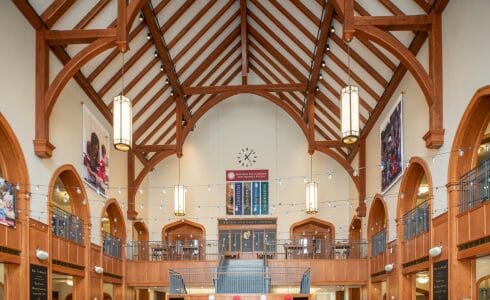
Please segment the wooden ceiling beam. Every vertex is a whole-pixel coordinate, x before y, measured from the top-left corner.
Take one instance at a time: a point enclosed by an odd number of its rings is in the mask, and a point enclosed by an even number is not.
[[[88,29],[76,30],[78,29],[70,30],[47,30],[45,34],[45,38],[50,46],[55,45],[78,44],[87,44],[92,42],[99,38],[116,38],[116,28],[109,28],[107,29]]]
[[[249,32],[256,41],[266,50],[278,61],[283,65],[288,72],[294,76],[297,80],[306,82],[307,79],[305,75],[299,71],[293,63],[285,58],[281,52],[276,49],[271,45],[267,39],[266,39],[257,31],[251,26],[249,28]]]
[[[239,41],[235,46],[231,47],[229,51],[216,63],[214,67],[205,74],[204,73],[206,72],[207,68],[201,73],[204,75],[200,81],[195,85],[197,86],[201,86],[205,85],[207,80],[215,74],[233,54],[236,54],[238,49],[241,47],[241,43]],[[189,86],[190,85],[191,85],[195,82],[190,82]],[[216,83],[212,84],[208,84],[211,85],[216,85]],[[218,57],[222,54],[219,54],[219,55],[215,57]]]
[[[258,1],[256,0],[251,0],[255,7],[256,6],[259,10],[259,11],[272,21],[272,23],[280,29],[282,33],[286,35],[294,44],[294,45],[298,47],[306,54],[310,57],[313,57],[313,54],[311,50],[305,45],[304,41],[300,41],[300,39],[292,33],[290,29],[288,28],[281,22],[270,12]],[[314,40],[311,41],[314,42]]]
[[[173,121],[168,127],[155,141],[155,145],[156,145],[162,142],[162,141],[172,130],[176,128],[176,121]],[[164,144],[168,144],[176,138],[176,137],[174,132],[174,135],[169,138]],[[173,112],[174,115],[176,112],[175,108],[172,112]]]
[[[413,0],[427,13],[429,13],[434,2],[434,0]]]
[[[358,40],[372,53],[383,63],[390,69],[394,72],[397,68],[397,65],[372,43],[372,42],[365,38],[360,36],[356,36],[357,41]]]
[[[298,115],[302,114],[301,113],[300,109],[292,103],[292,102],[285,94],[281,92],[277,92],[281,99],[283,101]],[[266,75],[262,73],[259,69],[252,64],[251,67],[252,70],[267,84],[271,84],[271,82],[267,77]]]
[[[300,1],[291,1],[292,4],[297,8],[309,19],[318,27],[319,27],[321,23],[320,21],[313,12],[309,9]],[[324,4],[320,4],[321,6]]]
[[[293,16],[292,17],[291,13],[282,6],[279,1],[275,0],[270,0],[270,3],[278,10],[294,25],[311,41],[314,42],[315,40],[315,36],[300,22]]]
[[[311,135],[312,141],[314,140],[315,136],[315,132],[318,132],[322,137],[323,138],[327,140],[331,138],[322,130],[322,128],[316,125],[315,125],[313,129],[314,129],[313,133]],[[315,114],[315,118],[311,118],[313,119],[316,120],[320,120],[322,119],[316,118],[317,115]],[[313,147],[308,151],[314,151]]]
[[[247,40],[248,42],[247,33],[247,0],[240,0],[240,13],[241,45],[242,68],[242,84],[245,85],[247,84],[248,70],[248,51]]]
[[[149,91],[150,90],[161,80],[162,80],[162,76],[161,73],[156,73],[152,80],[151,80],[143,87],[133,99],[132,102],[133,107],[135,107]],[[165,86],[165,84],[162,85]]]
[[[169,87],[168,85],[163,85],[152,97],[149,101],[145,103],[145,104],[133,117],[133,123],[136,123],[143,114],[160,98],[165,92]]]
[[[255,64],[256,64],[263,70],[267,73],[269,77],[273,79],[276,83],[278,83],[282,84],[283,83],[278,76],[259,59],[255,56],[256,55],[251,54],[251,59],[253,59],[254,63]],[[296,98],[294,93],[287,93],[277,92],[277,93],[282,99],[290,101],[290,106],[296,110],[297,110],[298,114],[302,113],[301,112],[300,109],[289,100],[291,99],[287,96],[289,94],[297,101],[301,108],[303,104],[303,101],[297,97]],[[256,68],[255,67],[254,72],[267,84],[274,84],[275,83],[270,80],[268,79],[266,75],[261,72]]]
[[[339,117],[335,112],[335,111],[339,111],[339,109],[327,96],[322,93],[320,93],[317,98],[321,104],[322,103],[328,110],[328,112],[324,110],[322,106],[318,105],[316,107],[320,113],[321,112],[340,132],[340,122],[338,121]],[[337,119],[330,115],[333,114]]]
[[[136,152],[146,152],[144,153],[152,152],[156,152],[168,150],[174,150],[176,149],[176,145],[134,145],[132,150]]]
[[[310,66],[306,63],[302,57],[301,57],[287,45],[287,43],[282,40],[277,34],[264,23],[261,19],[256,16],[253,12],[249,11],[248,13],[249,15],[255,22],[259,26],[274,40],[300,65],[308,71]]]
[[[250,47],[259,55],[277,72],[287,81],[285,82],[293,82],[294,80],[288,73],[284,71],[282,67],[279,65],[268,55],[252,40],[250,40]],[[258,63],[261,60],[257,59]]]
[[[54,0],[48,7],[41,15],[41,18],[46,26],[50,29],[59,19],[76,1],[77,0]]]
[[[174,102],[173,97],[170,97],[165,100],[163,104],[156,109],[133,133],[133,140],[136,141],[146,132],[151,125],[152,124],[158,120],[158,119]]]
[[[341,148],[347,147],[348,148],[352,148],[357,147],[358,143],[347,145],[340,140],[328,140],[326,141],[316,141],[315,144],[320,147],[324,147]]]
[[[239,61],[240,61],[240,57],[238,55],[226,68],[222,70],[220,74],[208,85],[212,86],[217,85],[222,79],[226,74],[228,74],[231,69],[236,66]],[[201,99],[210,94],[201,94],[201,95],[197,97],[195,101],[191,104],[190,108],[193,109]],[[222,84],[222,85],[226,85],[237,76],[232,73]],[[215,94],[211,94],[211,99],[213,95]],[[206,78],[202,79],[205,80]]]
[[[314,122],[314,120],[310,120],[309,116],[314,114],[310,112],[313,109],[309,106],[314,106],[314,95],[318,82],[320,72],[322,65],[323,58],[326,48],[327,41],[329,34],[331,25],[333,20],[334,10],[333,4],[329,3],[324,9],[324,13],[321,20],[319,28],[319,36],[317,42],[315,46],[315,54],[313,60],[313,65],[312,65],[307,88],[306,92],[307,94],[305,105],[303,112],[303,118],[307,123]],[[312,143],[314,138],[313,133],[310,133],[310,138],[309,142]],[[310,126],[310,131],[313,131],[313,125]]]
[[[159,26],[157,18],[151,6],[151,2],[147,2],[142,8],[142,12],[144,16],[151,35],[153,41],[157,50],[160,59],[161,59],[170,84],[174,92],[178,99],[182,102],[183,108],[183,114],[186,119],[190,119],[190,112],[187,106],[185,99],[185,95],[183,91],[169,51],[167,47],[163,36]]]
[[[354,16],[354,26],[367,26],[371,25],[379,28],[386,31],[425,31],[429,30],[433,22],[433,15],[411,15],[409,16],[405,15],[403,16]]]
[[[239,85],[217,86],[210,86],[188,87],[184,87],[184,92],[189,95],[204,94],[214,94],[227,92],[232,91],[239,91],[245,93],[252,91],[263,90],[271,92],[281,91],[303,91],[306,87],[306,83],[295,83],[291,84],[275,84],[267,85],[269,84],[262,85],[258,85],[254,84],[250,85]]]
[[[380,0],[378,1],[394,15],[399,16],[400,16],[404,15],[403,11],[402,11],[390,0]]]
[[[240,34],[240,29],[236,28],[205,58],[201,63],[184,81],[182,85],[186,88],[196,81],[202,74],[222,53],[227,48],[232,44],[232,42],[236,40]],[[198,56],[202,54],[202,52],[206,48],[204,44],[197,53]],[[221,33],[226,27],[223,26],[217,33]],[[194,62],[197,57],[194,56],[192,60],[189,60],[190,63]],[[181,69],[187,68],[185,69],[189,68],[185,66]],[[190,65],[189,63],[185,65]]]
[[[141,142],[140,144],[142,145],[146,145],[153,137],[158,131],[162,129],[169,120],[175,115],[176,111],[176,107],[174,106],[167,114],[157,126],[155,126],[153,130],[149,133],[147,135]],[[163,138],[166,134],[165,132],[162,137],[161,136],[155,140],[154,144],[158,144]],[[169,127],[173,124],[175,124],[175,120],[174,119],[172,123]]]
[[[377,101],[378,101],[380,95],[373,90],[361,77],[354,72],[351,71],[350,74],[352,79],[362,87],[371,97]],[[328,58],[344,71],[347,75],[349,72],[349,67],[336,56],[336,55],[331,52],[327,52],[326,54]]]
[[[354,61],[357,63],[371,76],[382,86],[385,87],[388,83],[388,81],[375,69],[366,61],[364,60],[362,56],[353,49],[351,48],[350,50],[350,54]],[[335,34],[331,34],[329,38],[333,41],[346,53],[348,52],[347,46],[345,42],[337,35]]]
[[[73,29],[84,29],[111,1],[112,0],[99,0],[94,6],[77,24]]]

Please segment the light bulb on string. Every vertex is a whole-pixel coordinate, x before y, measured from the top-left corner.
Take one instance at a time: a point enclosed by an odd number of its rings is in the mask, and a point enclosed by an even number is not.
[[[117,189],[119,190],[117,191],[120,196],[122,194],[122,190],[121,189]]]

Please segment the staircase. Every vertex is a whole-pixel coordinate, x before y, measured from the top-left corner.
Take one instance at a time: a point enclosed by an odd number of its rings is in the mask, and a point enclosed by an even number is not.
[[[216,293],[225,294],[242,294],[246,293],[263,294],[267,294],[269,291],[269,281],[263,260],[255,260],[225,259],[220,268],[218,266],[216,282]]]

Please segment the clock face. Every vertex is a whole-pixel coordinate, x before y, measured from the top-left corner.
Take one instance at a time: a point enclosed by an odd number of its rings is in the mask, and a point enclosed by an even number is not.
[[[255,163],[256,163],[258,157],[256,152],[252,149],[247,147],[240,149],[240,150],[237,155],[237,162],[243,167],[250,167]]]

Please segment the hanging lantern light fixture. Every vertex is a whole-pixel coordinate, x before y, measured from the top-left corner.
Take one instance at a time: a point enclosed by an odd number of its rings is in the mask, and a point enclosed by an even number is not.
[[[312,172],[312,154],[310,154],[310,181],[306,183],[306,213],[309,214],[315,214],[318,212],[318,208],[317,195],[318,187],[317,183],[313,181]]]
[[[114,146],[117,150],[126,152],[131,149],[132,141],[132,105],[131,101],[128,97],[124,96],[124,53],[122,53],[122,66],[121,73],[122,71],[121,79],[122,85],[121,94],[115,97],[113,103],[113,142]]]
[[[184,216],[185,214],[185,195],[186,191],[185,190],[185,186],[180,184],[180,159],[179,157],[178,178],[178,185],[174,185],[174,214],[177,216]]]
[[[347,56],[348,58],[348,85],[341,90],[341,132],[342,142],[346,144],[352,144],[358,141],[359,137],[359,89],[357,86],[351,85],[350,62],[350,45],[348,44]]]

